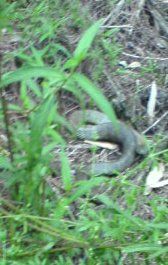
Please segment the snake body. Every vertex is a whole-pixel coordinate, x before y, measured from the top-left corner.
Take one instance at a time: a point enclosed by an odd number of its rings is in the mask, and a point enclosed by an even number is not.
[[[122,154],[118,161],[113,162],[98,162],[93,164],[86,168],[86,172],[90,175],[112,175],[118,172],[122,171],[131,166],[134,161],[136,154],[141,154],[143,155],[147,153],[147,148],[146,143],[143,136],[136,131],[132,128],[121,121],[118,120],[113,122],[104,114],[98,111],[92,110],[80,111],[78,110],[73,113],[70,118],[71,123],[75,126],[76,134],[79,139],[92,140],[99,140],[108,141],[114,142],[120,145],[122,149]],[[86,123],[93,124],[88,126],[77,128],[77,127],[84,122]]]

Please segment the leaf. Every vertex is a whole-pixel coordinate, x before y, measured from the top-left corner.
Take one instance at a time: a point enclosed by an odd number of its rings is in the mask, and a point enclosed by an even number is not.
[[[23,107],[26,109],[32,108],[33,106],[33,105],[28,95],[27,86],[25,81],[23,81],[21,82],[20,93],[20,99],[21,99],[23,103]]]
[[[0,152],[0,166],[1,170],[4,169],[10,169],[11,171],[11,163],[9,157],[6,156],[1,154],[1,149]]]
[[[155,184],[156,185],[152,187],[154,188],[157,188],[166,186],[167,184],[168,186],[168,179],[164,180],[163,180]]]
[[[0,0],[0,33],[1,35],[1,31],[5,26],[6,28],[9,24],[10,18],[13,10],[14,4],[15,3],[10,3],[10,6],[9,3],[8,4],[6,0],[5,0]]]
[[[80,57],[85,58],[86,54],[88,51],[98,31],[103,22],[102,18],[101,20],[99,20],[95,23],[87,30],[86,31],[79,42],[77,47],[74,52],[74,56],[76,57]]]
[[[113,144],[108,142],[99,141],[95,141],[85,140],[84,142],[95,146],[107,149],[113,150],[117,148],[119,146],[117,144]]]
[[[47,45],[44,49],[40,50],[38,50],[34,47],[32,45],[31,49],[34,60],[35,58],[35,63],[39,66],[44,66],[44,64],[43,57],[48,50],[49,49]]]
[[[165,168],[164,164],[160,163],[160,164],[152,169],[147,176],[146,180],[145,189],[144,195],[149,195],[149,194],[153,188],[156,188],[164,186],[168,184],[168,180],[159,181],[163,176],[163,175]]]
[[[34,135],[36,139],[37,135],[39,137],[42,133],[44,129],[47,122],[48,117],[52,107],[53,107],[54,103],[54,99],[55,98],[51,97],[45,100],[43,104],[40,105],[40,106],[32,117],[31,122],[31,138],[33,139]]]
[[[167,255],[168,251],[168,247],[166,246],[161,246],[157,251],[153,251],[155,252],[148,257],[151,259],[155,259],[153,258],[159,257],[164,254]]]
[[[152,121],[153,123],[153,119],[155,115],[156,100],[157,98],[157,86],[155,81],[153,81],[151,87],[150,95],[147,106],[147,113],[149,117],[151,123]]]
[[[117,119],[114,111],[111,105],[106,98],[99,88],[98,88],[85,76],[81,74],[75,73],[73,76],[74,79],[86,93],[90,95],[90,96],[96,103],[99,108],[109,117],[112,122],[116,123],[116,127],[117,125]]]
[[[54,44],[56,45],[53,44],[56,49],[56,52],[60,51],[65,55],[68,57],[72,56],[71,55],[67,48],[62,45],[58,43]]]
[[[64,146],[65,148],[66,142],[62,136],[54,129],[52,128],[48,128],[47,130],[47,134],[51,136],[55,142],[55,144],[61,144],[62,148]]]
[[[11,84],[15,82],[24,81],[28,80],[32,78],[36,78],[43,77],[53,81],[58,82],[63,81],[65,78],[64,74],[57,71],[57,70],[47,67],[24,67],[17,70],[3,75],[0,84],[0,88],[4,87]]]
[[[62,168],[61,166],[61,176],[63,181],[64,187],[64,188],[66,191],[70,191],[72,187],[72,178],[70,165],[69,160],[64,150],[62,148],[60,155]]]
[[[42,139],[44,131],[47,125],[48,117],[51,111],[52,107],[54,107],[54,99],[55,98],[51,97],[45,100],[36,111],[34,114],[33,112],[30,118],[30,136],[29,143],[27,147],[27,151],[29,163],[35,163],[36,161],[39,157],[41,153],[42,149]]]
[[[105,177],[95,177],[93,178],[88,180],[78,181],[77,183],[77,187],[76,191],[74,191],[72,196],[71,196],[69,200],[71,201],[69,202],[72,202],[79,198],[80,197],[84,195],[89,193],[93,188],[103,183],[107,180]]]
[[[38,83],[31,79],[27,81],[27,85],[29,89],[30,87],[30,91],[31,89],[32,91],[37,97],[42,98],[43,94],[42,96],[42,93],[40,89],[40,86],[37,84]]]
[[[147,222],[146,227],[149,227],[157,229],[161,229],[168,230],[168,223],[164,222],[166,223],[156,223],[152,222],[154,223],[148,223]]]
[[[69,69],[67,68],[71,68],[73,69],[77,67],[81,62],[83,60],[86,58],[87,54],[88,51],[91,46],[94,39],[99,29],[103,22],[102,18],[101,20],[99,20],[95,23],[88,29],[86,30],[78,44],[76,49],[75,50],[73,54],[73,57],[71,58],[65,63],[64,68]]]
[[[145,243],[143,244],[137,244],[129,246],[124,248],[123,251],[124,253],[128,253],[143,252],[141,253],[146,252],[153,252],[158,251],[162,249],[162,246],[158,244],[154,244],[150,243],[149,244]]]
[[[122,218],[126,218],[125,219],[130,221],[133,224],[137,226],[135,227],[142,227],[144,226],[144,222],[139,218],[132,215],[129,211],[130,210],[125,210],[120,207],[116,202],[110,200],[108,196],[101,194],[103,195],[97,195],[96,198],[101,202],[106,205],[107,208],[112,209],[122,216]]]

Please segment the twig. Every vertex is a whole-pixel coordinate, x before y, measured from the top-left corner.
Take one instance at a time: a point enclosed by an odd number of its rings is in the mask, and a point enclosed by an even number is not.
[[[109,26],[111,24],[116,20],[116,18],[119,16],[120,12],[120,11],[125,3],[125,0],[120,0],[118,4],[116,4],[116,6],[104,20],[104,24],[103,22],[104,26],[107,21]]]
[[[168,115],[168,111],[166,111],[163,115],[150,126],[145,130],[141,133],[145,134],[151,129],[154,127],[162,120]]]
[[[123,52],[122,54],[133,58],[136,58],[148,60],[157,60],[164,61],[168,60],[168,56],[167,58],[162,58],[156,57],[156,58],[145,56],[147,57],[135,55]]]
[[[132,26],[128,24],[129,25],[112,25],[114,26],[108,25],[104,25],[100,27],[102,28],[132,28]]]
[[[13,162],[13,155],[12,146],[11,133],[9,127],[10,123],[9,121],[9,117],[7,111],[8,107],[7,109],[7,102],[4,94],[1,90],[1,99],[3,112],[4,120],[5,127],[7,140],[8,148],[9,153],[10,161]]]

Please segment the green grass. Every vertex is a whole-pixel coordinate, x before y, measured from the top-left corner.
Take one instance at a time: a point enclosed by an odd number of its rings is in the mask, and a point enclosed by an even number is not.
[[[54,264],[58,265],[67,264],[87,264],[91,265],[112,264],[149,264],[155,263],[165,265],[168,249],[167,245],[168,241],[167,234],[168,226],[166,222],[168,211],[164,198],[154,195],[150,198],[143,196],[144,187],[132,183],[131,178],[148,165],[155,150],[151,148],[150,156],[139,165],[118,178],[92,177],[87,180],[81,180],[72,175],[66,150],[67,143],[61,132],[61,128],[72,134],[72,129],[59,109],[60,103],[58,99],[61,92],[71,93],[83,108],[84,102],[81,102],[86,94],[90,96],[91,100],[90,104],[94,104],[114,121],[116,116],[113,109],[99,87],[102,81],[100,75],[106,63],[110,60],[110,66],[114,67],[117,63],[122,46],[115,44],[115,31],[101,32],[100,27],[103,20],[93,23],[89,18],[89,10],[83,8],[81,13],[81,1],[35,1],[27,6],[26,1],[15,2],[12,6],[12,10],[15,15],[11,23],[2,12],[1,20],[11,29],[11,24],[15,22],[17,27],[22,33],[22,40],[19,47],[6,58],[4,54],[4,60],[19,58],[22,62],[22,66],[13,72],[3,73],[0,84],[0,89],[5,91],[6,87],[19,81],[18,104],[8,103],[8,110],[14,114],[16,112],[24,118],[8,125],[12,134],[12,147],[13,161],[9,160],[9,155],[3,146],[0,150],[0,180],[4,182],[5,188],[0,199],[0,265],[11,265],[32,264],[42,265]],[[54,158],[53,148],[61,146],[61,168],[60,179],[61,189],[54,193],[46,182],[46,178],[54,173],[50,166]],[[93,68],[92,74],[89,78],[79,70],[84,60],[88,60]],[[69,30],[76,30],[80,38],[74,47],[70,47],[68,41]],[[152,212],[152,219],[141,213],[146,207]],[[3,122],[4,110],[1,106],[0,113],[0,123],[6,128]],[[162,158],[166,164],[168,160],[167,151]],[[104,192],[97,192],[100,186],[104,186]]]

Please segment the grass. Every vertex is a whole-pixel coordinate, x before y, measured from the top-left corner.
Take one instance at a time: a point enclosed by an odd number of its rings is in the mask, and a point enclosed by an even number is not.
[[[100,28],[102,20],[94,23],[87,19],[89,10],[81,8],[80,1],[51,1],[43,0],[28,4],[24,1],[14,2],[11,9],[15,15],[12,21],[22,33],[22,40],[18,49],[7,55],[6,61],[16,58],[22,62],[22,66],[13,72],[3,73],[0,86],[2,91],[19,81],[18,103],[7,103],[8,111],[13,114],[17,113],[18,117],[15,123],[3,123],[3,116],[8,113],[1,106],[0,121],[3,126],[8,125],[12,135],[12,161],[5,147],[0,149],[1,180],[4,186],[0,200],[0,265],[14,264],[18,265],[25,264],[57,264],[81,264],[127,264],[165,264],[168,250],[167,244],[168,240],[167,235],[168,226],[165,221],[168,213],[164,198],[153,195],[151,199],[143,197],[143,187],[133,184],[130,178],[148,165],[150,156],[141,164],[131,170],[124,176],[118,178],[92,177],[87,180],[81,180],[72,175],[66,150],[67,143],[61,132],[61,128],[71,132],[71,128],[65,118],[59,111],[59,93],[69,93],[80,102],[87,93],[91,99],[90,105],[94,103],[114,121],[116,116],[113,109],[98,86],[100,82],[100,74],[107,60],[111,61],[111,68],[117,64],[121,48],[114,41],[116,32],[101,32]],[[54,158],[53,150],[56,146],[61,146],[61,172],[60,177],[61,189],[54,193],[46,182],[46,178],[54,173],[50,166]],[[79,71],[81,64],[86,59],[90,61],[91,65],[95,65],[90,79]],[[68,47],[67,39],[70,30],[76,30],[81,37],[75,47]],[[152,218],[140,213],[146,207],[151,211]],[[10,22],[2,17],[3,23],[11,29]],[[163,158],[166,164],[168,160],[166,151]],[[104,187],[104,192],[97,192],[100,186]],[[7,135],[8,141],[11,136]],[[4,8],[8,8],[7,3]],[[19,119],[20,115],[24,118]]]

